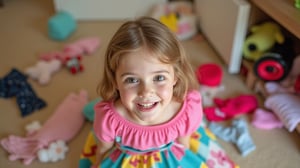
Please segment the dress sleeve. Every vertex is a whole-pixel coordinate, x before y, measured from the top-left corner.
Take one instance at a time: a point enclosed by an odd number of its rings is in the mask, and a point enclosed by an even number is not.
[[[110,121],[112,120],[111,113],[109,103],[105,102],[100,102],[96,104],[94,108],[95,112],[95,117],[93,126],[94,132],[98,139],[105,142],[110,142],[114,141],[115,133],[114,124],[112,123],[115,123]]]
[[[201,125],[203,114],[203,109],[202,105],[201,96],[199,92],[197,91],[191,91],[187,96],[187,103],[186,112],[187,116],[186,125],[187,128],[186,129],[185,135],[189,135],[196,131],[199,127]]]

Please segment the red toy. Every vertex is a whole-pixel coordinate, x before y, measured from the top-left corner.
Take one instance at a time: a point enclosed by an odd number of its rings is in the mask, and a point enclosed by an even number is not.
[[[83,71],[83,69],[84,69],[82,64],[81,63],[82,57],[83,56],[79,55],[75,57],[71,57],[67,56],[65,59],[65,65],[69,70],[72,74],[77,74],[79,72]]]

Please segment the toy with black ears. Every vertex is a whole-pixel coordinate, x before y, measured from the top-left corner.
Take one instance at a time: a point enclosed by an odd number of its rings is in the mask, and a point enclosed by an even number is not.
[[[273,48],[273,47],[276,43],[281,44],[284,42],[284,36],[281,31],[279,25],[273,22],[264,22],[264,23],[252,26],[250,30],[251,33],[247,37],[243,45],[243,57],[248,60],[253,61],[255,61],[259,59],[262,55],[268,51]]]

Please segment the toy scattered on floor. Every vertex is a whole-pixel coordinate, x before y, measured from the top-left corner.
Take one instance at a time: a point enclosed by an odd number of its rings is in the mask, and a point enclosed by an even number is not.
[[[9,98],[15,96],[16,96],[16,100],[22,116],[23,117],[27,116],[35,111],[39,110],[45,107],[46,106],[46,102],[37,96],[35,92],[31,86],[27,81],[27,79],[26,75],[21,72],[17,69],[13,68],[4,78],[0,79],[0,97]]]
[[[100,42],[99,38],[95,37],[86,37],[88,38],[83,38],[72,43],[68,44],[63,47],[63,52],[66,53],[67,53],[67,55],[75,56],[78,55],[90,55],[94,53],[99,47],[100,46]]]
[[[197,34],[196,16],[195,15],[193,11],[192,3],[191,2],[183,1],[176,1],[172,2],[164,3],[154,5],[150,12],[150,17],[152,17],[160,21],[168,27],[171,31],[175,33],[179,40],[184,40],[189,39]]]
[[[297,9],[300,9],[300,0],[295,0],[295,4],[294,4]]]
[[[42,126],[39,121],[34,121],[30,123],[31,124],[26,125],[25,129],[27,133],[26,135],[30,135],[38,131]]]
[[[84,69],[82,64],[81,62],[82,58],[81,55],[76,56],[78,57],[66,58],[65,66],[66,64],[66,66],[72,74],[75,74],[79,72],[83,71],[83,69]]]
[[[276,128],[282,128],[283,126],[283,124],[274,113],[261,108],[257,108],[259,109],[256,109],[252,118],[251,124],[257,128],[264,129],[264,130],[268,130]]]
[[[276,83],[268,83],[268,81],[265,85],[265,88],[269,94],[269,96],[265,99],[264,106],[265,108],[274,112],[283,123],[286,129],[290,132],[294,131],[296,128],[299,133],[300,133],[300,115],[299,111],[300,107],[300,95],[298,94],[293,93],[289,92],[282,92],[285,90],[281,90],[278,92],[274,91],[274,85],[276,85]],[[276,88],[281,88],[279,84],[277,84]]]
[[[215,122],[227,120],[234,118],[239,115],[249,113],[254,111],[258,106],[258,102],[255,96],[246,94],[242,94],[240,95],[235,97],[222,100],[223,99],[218,98],[214,98],[214,102],[216,106],[205,107],[204,110],[205,115],[207,119],[207,120],[212,121],[217,121]]]
[[[279,25],[273,22],[264,22],[264,23],[252,26],[250,30],[251,34],[247,36],[245,41],[243,45],[243,57],[247,59],[252,61],[256,61],[258,59],[266,52],[271,49],[272,49],[276,42],[277,43],[282,44],[284,41],[284,36],[281,31]]]
[[[235,144],[241,153],[241,155],[245,157],[246,156],[250,153],[256,149],[256,147],[248,130],[247,123],[244,119],[240,118],[234,120],[229,127],[223,127],[222,125],[212,122],[209,125],[209,129],[218,137],[227,142],[231,142]]]
[[[196,71],[196,76],[200,85],[200,92],[202,96],[203,106],[212,106],[213,104],[213,100],[217,94],[218,93],[224,90],[224,86],[222,84],[223,73],[222,68],[217,64],[211,63],[207,63],[199,66]]]
[[[97,98],[91,101],[87,104],[85,105],[83,109],[83,113],[85,117],[88,121],[93,122],[94,120],[94,107],[96,104],[97,103],[101,101],[103,99],[99,98]]]
[[[265,81],[280,81],[284,79],[289,73],[293,63],[293,61],[296,55],[294,51],[294,48],[293,43],[291,39],[286,38],[283,44],[275,44],[273,48],[269,51],[265,53],[259,58],[255,61],[254,66],[254,71],[257,77]]]
[[[55,162],[66,159],[65,158],[65,156],[69,149],[65,142],[60,140],[58,140],[50,143],[48,148],[44,148],[39,150],[37,153],[38,158],[40,162],[46,163],[51,162]]]
[[[40,129],[24,137],[13,135],[11,135],[6,138],[1,139],[1,144],[4,149],[9,153],[9,159],[12,161],[18,160],[22,160],[24,164],[29,165],[32,161],[38,157],[37,152],[42,149],[48,148],[51,143],[59,140],[67,143],[74,138],[81,128],[85,120],[82,112],[83,108],[88,102],[88,96],[86,90],[80,90],[79,94],[71,93],[64,99],[51,116]],[[41,154],[42,161],[45,159],[43,154]]]
[[[62,64],[59,60],[55,59],[48,61],[43,60],[39,60],[34,66],[29,67],[25,69],[25,74],[27,75],[33,79],[38,81],[40,85],[45,85],[49,83],[52,75],[58,71],[61,67],[61,63]]]
[[[73,16],[68,12],[64,11],[60,11],[49,19],[48,22],[48,34],[51,39],[61,41],[65,40],[73,34],[77,28],[77,23]]]
[[[83,56],[86,55],[91,55],[98,49],[100,45],[100,41],[99,38],[93,37],[86,37],[88,38],[83,38],[67,45],[63,47],[62,51],[54,51],[46,53],[44,53],[40,55],[40,59],[47,61],[54,60],[59,60],[62,64],[64,66],[73,74],[76,74],[84,70],[83,64],[81,62]]]

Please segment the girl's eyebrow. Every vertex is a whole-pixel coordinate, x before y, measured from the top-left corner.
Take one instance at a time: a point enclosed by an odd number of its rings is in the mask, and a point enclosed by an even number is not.
[[[165,73],[170,74],[170,72],[166,70],[160,70],[156,71],[153,71],[152,74],[154,74]],[[129,75],[135,75],[135,73],[128,72],[124,72],[126,73],[121,74],[121,78],[122,77]]]

